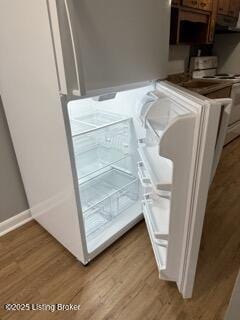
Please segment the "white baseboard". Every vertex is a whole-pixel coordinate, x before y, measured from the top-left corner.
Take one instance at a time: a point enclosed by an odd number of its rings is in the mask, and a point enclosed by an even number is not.
[[[32,220],[32,216],[31,215],[30,210],[27,210],[10,218],[0,223],[0,237],[13,230],[18,228],[19,227]]]

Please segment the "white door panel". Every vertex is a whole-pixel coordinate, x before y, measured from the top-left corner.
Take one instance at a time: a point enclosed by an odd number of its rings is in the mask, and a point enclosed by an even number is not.
[[[219,127],[219,121],[222,107],[220,103],[207,101],[205,105],[202,106],[201,119],[199,129],[199,141],[193,151],[195,155],[195,165],[193,173],[192,188],[189,198],[187,217],[185,224],[185,230],[184,234],[185,240],[183,251],[181,267],[181,274],[178,285],[184,297],[189,298],[192,296],[195,278],[203,225],[204,220],[209,188],[211,181],[216,145],[217,136]]]
[[[87,92],[154,80],[167,78],[170,20],[170,0],[164,0],[80,0],[57,0],[57,6],[62,43],[63,57],[65,65],[66,78],[69,94],[83,95]],[[57,50],[62,50],[58,45]]]
[[[228,129],[229,121],[231,113],[232,106],[232,102],[231,99],[220,99],[216,100],[221,104],[221,112],[219,125],[216,143],[213,163],[212,174],[212,181],[214,177],[219,163],[222,152],[226,137]]]
[[[37,221],[82,262],[86,263],[86,252],[83,234],[80,232],[81,224],[73,183],[73,178],[65,129],[54,58],[47,6],[46,1],[18,0],[2,0],[0,12],[0,40],[1,44],[0,57],[0,72],[1,94],[13,143],[32,215]]]
[[[163,206],[156,201],[151,201],[151,195],[147,195],[143,203],[144,213],[158,266],[163,256],[164,263],[164,270],[160,270],[164,275],[163,279],[176,281],[179,289],[184,298],[190,298],[192,295],[201,237],[207,199],[212,173],[213,163],[216,163],[216,157],[215,150],[221,150],[224,139],[218,139],[218,134],[224,131],[227,125],[226,121],[222,123],[223,127],[218,127],[223,104],[229,109],[230,100],[220,101],[214,101],[191,93],[176,86],[171,85],[166,82],[161,82],[156,85],[159,92],[159,101],[155,111],[149,111],[147,117],[151,121],[145,121],[152,126],[151,130],[157,134],[159,138],[158,152],[160,156],[170,159],[173,163],[172,181],[169,210],[169,227],[165,227],[167,219],[163,219],[163,225],[161,226],[160,216],[164,214]],[[146,148],[153,148],[153,140],[146,137]],[[157,246],[155,239],[167,242],[163,250],[163,243]],[[159,233],[155,230],[163,230],[168,230],[168,235],[163,232]],[[159,210],[159,219],[155,219],[157,210]],[[161,170],[161,168],[151,168],[152,171]],[[152,188],[154,197],[159,196]],[[154,213],[150,208],[154,205]],[[150,162],[153,167],[155,162]]]

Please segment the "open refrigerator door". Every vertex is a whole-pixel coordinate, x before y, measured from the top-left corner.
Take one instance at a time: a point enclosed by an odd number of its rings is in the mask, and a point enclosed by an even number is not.
[[[179,87],[170,85],[166,82],[159,82],[157,86],[157,90],[151,95],[152,101],[147,101],[141,116],[143,124],[146,130],[146,136],[138,142],[138,148],[141,160],[139,164],[139,176],[144,192],[144,198],[142,205],[144,215],[161,279],[175,281],[183,297],[190,298],[192,294],[203,223],[208,192],[216,156],[223,145],[224,139],[221,139],[221,133],[226,129],[227,123],[221,121],[223,102],[207,99],[198,95],[193,95],[186,91],[182,91]],[[230,105],[230,101],[225,101],[225,105]],[[220,139],[217,138],[220,132]]]

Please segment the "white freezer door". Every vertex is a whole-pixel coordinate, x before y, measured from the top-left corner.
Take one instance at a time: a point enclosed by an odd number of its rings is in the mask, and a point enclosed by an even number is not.
[[[209,187],[211,180],[212,168],[217,166],[212,164],[220,158],[215,156],[215,150],[220,151],[224,140],[217,138],[219,132],[224,132],[224,128],[219,127],[219,122],[221,118],[222,106],[232,102],[230,100],[216,101],[192,94],[185,90],[165,82],[159,82],[157,86],[159,100],[153,112],[150,110],[147,116],[147,126],[152,126],[149,132],[150,138],[146,135],[145,148],[141,147],[143,143],[142,138],[139,145],[141,150],[140,155],[145,152],[144,149],[154,153],[154,157],[161,156],[161,161],[172,161],[172,174],[171,168],[168,164],[169,183],[170,197],[166,200],[157,194],[153,185],[151,190],[151,185],[155,179],[150,179],[153,172],[157,172],[154,166],[158,162],[153,162],[149,156],[142,157],[141,173],[144,169],[145,185],[148,181],[148,186],[143,203],[143,210],[160,275],[160,278],[176,282],[180,291],[184,298],[190,298],[192,295],[201,237]],[[161,186],[161,175],[163,178],[163,187],[165,183],[167,171],[157,176],[159,186]],[[159,137],[157,149],[154,147],[156,142]],[[159,172],[166,169],[158,166]],[[222,125],[226,127],[227,123],[223,121]],[[152,166],[150,173],[148,168]]]
[[[170,22],[170,13],[171,1],[166,0],[58,0],[49,0],[50,14],[57,60],[58,70],[62,93],[70,95],[84,95],[90,91],[104,90],[115,87],[125,86],[148,81],[166,78],[167,74],[169,44]]]

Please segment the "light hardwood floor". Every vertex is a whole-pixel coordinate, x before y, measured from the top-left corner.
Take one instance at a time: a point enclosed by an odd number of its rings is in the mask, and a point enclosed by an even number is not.
[[[108,249],[88,266],[84,267],[46,232],[37,223],[32,222],[0,239],[0,319],[7,320],[30,319],[35,320],[39,319],[100,320],[134,320],[176,320],[211,320],[223,318],[240,264],[240,138],[225,148],[215,179],[210,191],[202,241],[195,288],[193,299],[186,301],[182,299],[173,283],[159,281],[156,267],[150,243],[144,223],[142,222]],[[44,312],[5,312],[1,306],[5,303],[70,303],[81,304],[81,310],[77,312],[60,312],[54,313]]]

